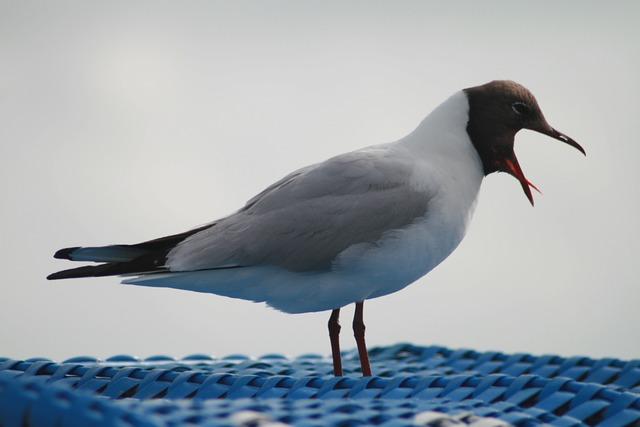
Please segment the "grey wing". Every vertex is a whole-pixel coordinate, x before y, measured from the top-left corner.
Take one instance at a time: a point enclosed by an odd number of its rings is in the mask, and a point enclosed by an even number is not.
[[[172,271],[180,271],[237,266],[264,265],[275,265],[294,271],[308,271],[328,268],[337,255],[352,245],[379,240],[385,232],[402,227],[425,215],[430,195],[412,188],[409,184],[414,165],[410,158],[393,153],[386,148],[371,148],[338,156],[321,163],[300,169],[280,180],[252,199],[238,212],[217,222],[211,227],[189,237],[169,253],[167,264]]]

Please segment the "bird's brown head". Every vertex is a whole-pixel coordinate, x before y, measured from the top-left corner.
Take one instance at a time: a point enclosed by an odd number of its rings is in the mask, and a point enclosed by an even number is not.
[[[483,85],[464,89],[467,95],[469,104],[469,120],[467,126],[467,132],[479,155],[483,164],[485,175],[495,172],[506,172],[518,179],[529,201],[534,204],[531,188],[537,189],[525,176],[514,153],[514,136],[520,129],[529,129],[542,133],[567,144],[586,154],[584,149],[574,140],[550,126],[546,120],[533,94],[523,86],[514,81],[493,81]]]

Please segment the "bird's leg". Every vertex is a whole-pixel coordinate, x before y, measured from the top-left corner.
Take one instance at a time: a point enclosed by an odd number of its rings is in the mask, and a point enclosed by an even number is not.
[[[331,345],[333,364],[333,370],[335,376],[343,376],[341,357],[339,339],[339,335],[341,328],[339,322],[339,318],[340,308],[333,310],[330,317],[328,324],[329,333]]]
[[[363,376],[372,376],[365,340],[365,325],[363,321],[363,307],[364,301],[356,302],[356,306],[353,321],[353,326],[354,336],[357,344],[362,372]]]

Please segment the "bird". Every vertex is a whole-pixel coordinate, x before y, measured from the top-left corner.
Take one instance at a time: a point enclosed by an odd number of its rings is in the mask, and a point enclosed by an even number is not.
[[[296,170],[259,193],[233,214],[184,232],[134,244],[119,244],[97,247],[71,247],[58,250],[53,258],[100,263],[61,271],[48,275],[49,280],[122,275],[124,284],[181,289],[265,303],[285,313],[331,312],[328,323],[334,376],[343,376],[339,336],[341,328],[339,318],[341,308],[354,303],[355,309],[352,325],[363,377],[372,375],[365,339],[364,302],[399,291],[428,273],[452,253],[463,239],[473,213],[484,177],[496,172],[503,172],[516,178],[532,207],[535,202],[531,190],[538,188],[527,179],[514,152],[515,135],[522,129],[532,130],[560,141],[587,155],[579,143],[548,124],[534,95],[521,84],[508,80],[497,80],[459,90],[439,105],[409,134],[393,142],[374,145],[336,156]]]

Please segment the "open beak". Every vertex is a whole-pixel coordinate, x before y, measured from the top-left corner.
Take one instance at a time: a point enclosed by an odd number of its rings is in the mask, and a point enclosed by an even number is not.
[[[532,188],[541,194],[540,190],[526,178],[522,170],[514,153],[510,153],[512,154],[504,160],[504,171],[518,179],[522,187],[524,192],[533,207],[534,203],[531,188]],[[532,130],[542,133],[567,144],[579,150],[582,154],[586,156],[585,150],[576,141],[546,124],[541,128],[533,128]]]

